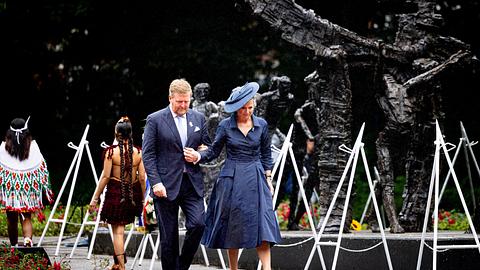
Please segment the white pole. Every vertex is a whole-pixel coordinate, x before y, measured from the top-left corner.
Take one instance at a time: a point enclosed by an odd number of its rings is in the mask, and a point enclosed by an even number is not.
[[[435,172],[436,164],[438,160],[437,156],[439,155],[439,148],[440,147],[436,146],[434,160],[432,170],[428,195],[427,200],[427,204],[426,206],[424,219],[420,245],[419,249],[419,253],[417,261],[417,266],[416,270],[420,270],[423,254],[423,249],[424,249],[426,233],[428,222],[430,215],[429,215],[432,198],[433,193],[433,189],[435,176]]]
[[[335,204],[337,198],[341,189],[347,173],[352,163],[353,159],[355,155],[353,151],[350,151],[350,155],[346,165],[339,182],[331,203],[330,204],[325,217],[321,225],[320,231],[317,235],[311,251],[305,266],[303,270],[308,270],[312,260],[314,252],[315,252],[316,246],[320,244],[319,242],[326,226],[328,220]],[[363,123],[354,145],[354,149],[360,145],[365,123]],[[342,148],[346,148],[345,146]],[[343,230],[343,228],[340,229]]]
[[[372,185],[372,181],[371,176],[369,171],[365,152],[362,143],[361,149],[361,153],[364,166],[367,177],[367,181],[370,189],[370,193],[372,194],[373,205],[374,207],[377,219],[381,233],[384,249],[387,260],[388,265],[390,270],[394,269],[393,268],[388,247],[384,230],[384,226],[382,220],[380,216],[380,212],[376,198],[375,193],[375,187],[373,183]]]
[[[358,161],[359,149],[361,147],[362,143],[358,143],[360,144],[357,144],[353,151],[354,151],[354,157],[353,166],[351,166],[350,178],[347,190],[347,195],[346,195],[344,207],[342,215],[341,222],[339,230],[339,233],[337,237],[336,247],[333,261],[332,266],[332,270],[335,270],[336,268],[340,246],[344,229],[346,216],[348,209],[350,197],[354,179],[357,161]]]
[[[432,269],[435,270],[437,269],[437,261],[438,239],[438,217],[439,199],[438,201],[439,195],[439,188],[440,168],[440,164],[439,160],[438,159],[435,163],[435,168],[434,191],[435,196],[434,207],[434,231],[433,238],[434,236],[433,243],[433,258]],[[437,138],[435,143],[441,146],[441,134],[438,129],[437,132]],[[445,152],[445,156],[449,156],[448,152]],[[439,155],[436,158],[439,159]],[[437,126],[438,128],[438,124],[437,122]]]
[[[136,254],[133,261],[130,270],[134,269],[136,262],[139,257],[142,250],[141,246],[142,248],[144,245],[145,240],[146,242],[146,235],[145,233],[142,237],[139,247],[137,250]],[[154,257],[152,254],[152,261],[154,261]]]
[[[101,216],[101,212],[103,209],[105,198],[106,189],[104,189],[100,197],[101,198],[100,203],[99,209],[98,210],[96,219],[94,223],[94,230],[92,234],[92,238],[90,244],[90,245],[88,252],[87,257],[88,261],[90,259],[92,254],[95,241],[100,221]],[[110,234],[113,243],[113,232],[112,228],[110,224],[106,225],[108,226]],[[103,174],[103,170],[101,174],[102,176]]]
[[[448,154],[445,144],[442,137],[439,135],[439,139],[441,143],[441,146],[445,154],[445,157],[448,164],[452,172],[452,176],[458,193],[468,221],[477,246],[480,254],[480,244],[477,233],[470,214],[462,192],[461,189],[458,179],[455,172],[453,168],[453,165]],[[437,124],[437,132],[441,135],[440,127],[439,129],[438,121]],[[436,218],[438,219],[438,214]]]
[[[152,256],[149,270],[152,270],[154,265],[155,260],[158,258],[158,249],[160,245],[160,232],[158,232],[158,234],[154,249]]]
[[[472,146],[478,143],[479,142],[470,142],[465,130],[465,129],[462,122],[460,122],[462,131],[462,133],[464,136],[471,155],[474,162],[475,167],[480,178],[480,168],[477,161],[473,151]]]
[[[60,244],[62,240],[64,232],[66,225],[66,223],[69,212],[71,202],[71,198],[72,199],[77,177],[83,151],[83,147],[85,146],[85,140],[80,143],[79,149],[80,147],[80,152],[75,169],[71,187],[70,188],[69,196],[67,202],[67,204],[65,208],[65,213],[63,218],[61,222],[62,224],[58,241],[55,253],[55,257],[59,255]]]
[[[473,152],[472,146],[478,143],[479,142],[470,142],[462,122],[460,122],[462,135],[465,139],[465,147],[468,147],[468,149],[471,155],[474,164],[478,174],[480,177],[480,169],[475,156]],[[467,167],[469,175],[469,180],[472,194],[473,204],[473,211],[475,211],[476,205],[476,201],[474,191],[471,174],[470,164],[468,162]]]
[[[80,165],[84,147],[85,147],[87,134],[89,129],[89,125],[87,125],[79,145],[78,148],[79,153],[76,164],[73,178],[71,187],[70,188],[69,196],[67,202],[67,204],[65,210],[64,218],[60,221],[62,224],[59,237],[57,244],[55,255],[56,256],[58,256],[60,247],[60,243],[61,243],[66,225],[66,223],[69,212],[71,201],[75,187],[76,181],[78,174],[78,172]]]
[[[50,222],[55,222],[57,221],[53,221],[53,217],[57,208],[59,203],[60,203],[61,197],[65,189],[69,179],[71,173],[78,157],[79,153],[79,148],[74,146],[74,147],[70,146],[71,142],[70,141],[69,145],[71,148],[76,149],[76,152],[70,166],[61,188],[57,196],[57,198],[51,211],[46,225],[44,229],[41,237],[38,243],[37,242],[37,247],[40,247],[42,243],[49,226]]]
[[[86,225],[91,225],[88,219],[90,215],[88,208],[80,229],[77,235],[77,237],[71,252],[70,254],[70,258],[72,258],[75,250],[76,250],[78,243]],[[98,177],[97,176],[96,171],[91,154],[89,147],[88,140],[85,146],[85,148],[87,152],[87,156],[88,156],[92,171],[96,185],[98,185],[99,181]],[[128,237],[126,242],[125,247],[128,243]],[[113,238],[113,233],[112,235],[112,240]],[[102,174],[103,176],[103,172],[102,170]]]
[[[448,182],[451,175],[451,171],[449,170],[446,177],[444,182],[443,183],[442,189],[441,189],[439,197],[439,201],[441,201],[442,198]],[[457,149],[454,155],[452,163],[455,164],[456,161],[460,151],[461,146],[463,145],[462,142],[464,139],[465,138],[460,138],[460,140],[458,144]]]

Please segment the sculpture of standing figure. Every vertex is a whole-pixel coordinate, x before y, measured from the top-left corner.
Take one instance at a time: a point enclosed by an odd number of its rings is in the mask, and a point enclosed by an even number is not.
[[[351,145],[351,124],[352,120],[351,107],[351,90],[348,65],[346,65],[346,54],[341,46],[333,46],[318,53],[317,58],[318,63],[316,70],[304,79],[308,87],[309,94],[313,99],[312,110],[315,114],[316,134],[312,133],[312,128],[305,131],[310,141],[313,137],[315,146],[312,156],[310,177],[318,177],[318,179],[309,179],[307,183],[312,184],[318,183],[321,223],[325,216],[330,205],[348,160],[348,154],[339,150],[340,144]],[[345,205],[348,182],[344,181],[341,189],[325,228],[326,233],[339,232],[344,208],[348,208],[346,219],[343,229],[344,232],[348,232],[351,219],[350,205]]]
[[[211,114],[215,113],[219,110],[218,109],[217,105],[213,102],[207,100],[209,95],[210,87],[211,86],[207,83],[199,83],[194,86],[193,92],[193,96],[194,100],[192,102],[192,108],[195,110],[200,112],[204,114],[207,119],[207,121]],[[209,134],[210,136],[213,134]]]
[[[307,201],[311,198],[314,190],[319,184],[318,166],[319,154],[315,145],[315,139],[318,139],[319,129],[319,106],[316,88],[310,84],[312,77],[317,73],[313,73],[305,78],[305,82],[308,86],[308,98],[302,106],[296,110],[294,114],[295,124],[295,128],[293,133],[294,149],[294,153],[297,163],[303,163],[299,168],[302,168],[304,164],[304,160],[308,159],[309,165],[307,171],[308,176],[304,184],[304,188]],[[291,208],[288,229],[291,230],[296,230],[300,228],[298,224],[306,211],[306,209],[302,201],[300,201],[297,210]]]
[[[274,76],[271,81],[271,84],[267,92],[259,94],[255,97],[257,104],[256,111],[256,115],[265,119],[268,124],[269,135],[272,140],[272,144],[281,149],[286,136],[279,130],[278,126],[283,116],[289,114],[291,109],[291,105],[294,99],[294,96],[291,92],[291,79],[287,76]],[[295,177],[291,177],[291,193],[289,199],[290,214],[287,226],[289,230],[294,230],[298,229],[296,225],[293,224],[294,213],[297,206],[299,186]],[[283,174],[283,178],[281,182],[282,186],[278,195],[279,199],[275,202],[277,207],[286,192],[286,186],[289,176],[293,175],[293,167],[289,158],[284,168],[289,168],[289,171]],[[301,163],[303,156],[300,156],[295,153],[298,168],[302,168]],[[293,148],[298,150],[299,147]]]
[[[276,76],[272,78],[271,85],[268,92],[260,94],[255,97],[257,104],[256,115],[265,119],[269,126],[269,134],[272,139],[272,143],[276,146],[282,146],[285,136],[278,128],[279,123],[283,116],[289,113],[291,105],[294,99],[294,96],[291,92],[291,81],[289,77],[285,76],[280,77]]]
[[[193,92],[193,96],[192,109],[203,113],[206,119],[206,124],[210,138],[214,139],[216,129],[221,119],[218,106],[213,102],[208,100],[209,93],[210,89],[210,85],[207,83],[199,83],[194,86]],[[200,166],[204,175],[204,184],[205,200],[208,204],[214,182],[217,179],[220,168],[223,163],[223,159],[220,155],[218,158],[207,163],[201,164]]]
[[[379,133],[376,141],[377,163],[379,174],[379,180],[375,194],[383,199],[383,204],[390,226],[390,232],[395,233],[403,233],[404,230],[400,224],[396,213],[394,195],[394,186],[395,175],[403,175],[405,167],[406,146],[410,143],[413,118],[413,106],[407,96],[406,88],[399,84],[388,74],[384,74],[383,78],[386,88],[384,92],[377,95],[377,101],[386,116],[385,121],[385,127]],[[373,210],[371,204],[367,219],[371,229],[374,233],[379,231],[378,225],[371,215]]]
[[[331,174],[331,180],[338,178],[342,171],[332,168],[334,163],[342,168],[345,160],[341,157],[336,160],[333,139],[348,145],[347,137],[340,138],[351,125],[337,124],[329,121],[340,119],[345,123],[351,122],[351,99],[340,101],[341,108],[331,99],[339,97],[338,93],[351,94],[349,68],[362,75],[367,80],[374,78],[374,83],[380,91],[376,91],[376,95],[391,97],[396,87],[384,89],[397,84],[406,89],[407,99],[412,105],[412,111],[410,124],[410,130],[401,131],[409,134],[410,142],[406,145],[405,166],[406,181],[403,193],[403,205],[399,215],[399,221],[404,230],[410,232],[421,231],[427,201],[428,187],[433,159],[435,120],[445,119],[441,104],[443,91],[458,91],[451,86],[452,80],[446,83],[447,77],[455,79],[474,75],[478,59],[471,53],[469,45],[455,38],[441,35],[442,15],[437,11],[438,2],[434,0],[414,0],[402,2],[400,6],[410,13],[395,15],[397,29],[394,42],[390,43],[374,38],[366,38],[316,15],[314,11],[305,9],[292,0],[246,0],[252,11],[281,33],[281,37],[292,44],[310,50],[325,63],[333,68],[322,68],[318,75],[326,78],[327,88],[337,88],[341,91],[322,91],[321,121],[325,121],[326,126],[321,126],[321,136],[326,142],[317,146],[325,148],[319,162],[320,170],[320,190],[329,190],[328,186],[330,181],[326,172],[324,181],[324,170]],[[388,147],[402,143],[385,127],[377,141],[377,151],[380,155],[382,165],[391,165],[387,152],[394,150]],[[380,177],[390,182],[391,168],[379,166]],[[379,5],[391,6],[391,0],[378,0]],[[382,108],[385,119],[390,117],[389,109]],[[343,51],[340,55],[332,48],[340,46]],[[387,102],[387,106],[397,106],[396,101],[392,100]],[[466,72],[458,72],[458,76],[450,77],[457,72],[460,67]],[[323,196],[321,191],[320,198],[329,198]],[[340,60],[335,65],[334,59]]]

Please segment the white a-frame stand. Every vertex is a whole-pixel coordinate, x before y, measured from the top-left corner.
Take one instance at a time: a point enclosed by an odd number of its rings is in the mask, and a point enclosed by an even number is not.
[[[143,236],[136,254],[134,260],[130,269],[133,270],[135,266],[137,259],[140,258],[138,266],[141,266],[143,261],[145,250],[149,243],[152,250],[152,256],[149,269],[152,270],[154,265],[155,260],[158,258],[157,255],[160,244],[160,233],[158,233],[157,239],[154,244],[152,235],[149,231]],[[199,244],[207,267],[210,265],[205,246],[203,244]],[[222,269],[227,270],[223,256],[220,249],[217,249],[218,256],[219,256],[222,267]],[[205,209],[208,207],[204,198],[204,205]]]
[[[437,270],[437,256],[438,248],[453,249],[463,249],[476,248],[480,251],[480,243],[467,206],[457,177],[445,143],[437,120],[436,122],[436,130],[435,153],[433,167],[426,208],[419,252],[417,263],[417,270],[420,270],[423,253],[423,249],[425,244],[425,238],[427,226],[430,217],[429,213],[432,199],[433,188],[435,188],[435,199],[433,217],[434,222],[433,227],[434,231],[433,240],[433,260],[432,269]],[[453,179],[470,227],[475,243],[474,245],[438,245],[438,224],[439,194],[440,162],[440,151],[442,150],[449,167],[449,174],[451,173]]]
[[[290,156],[295,173],[301,195],[307,214],[311,230],[314,237],[316,237],[316,231],[311,212],[309,205],[309,201],[307,198],[304,190],[301,176],[297,166],[296,160],[292,148],[293,144],[290,142],[291,140],[293,129],[293,124],[291,124],[279,154],[275,162],[274,166],[272,170],[272,178],[275,176],[280,165],[280,168],[276,177],[277,180],[273,200],[273,207],[275,208],[276,203],[281,184],[282,177],[286,160],[288,155]],[[322,261],[322,266],[326,266],[325,265],[321,251],[319,247],[317,250]],[[261,265],[259,261],[257,269],[260,269]],[[296,194],[293,195],[296,196]]]
[[[343,145],[339,149],[351,153],[349,158],[334,195],[321,226],[319,233],[315,236],[315,241],[304,269],[309,269],[315,249],[322,245],[327,246],[334,246],[336,247],[331,270],[336,269],[339,251],[347,212],[357,163],[359,155],[361,154],[371,194],[374,194],[374,189],[368,166],[366,157],[362,142],[362,138],[365,124],[363,123],[352,150]],[[350,178],[347,191],[338,237],[336,242],[320,242],[323,233],[334,206],[344,182],[345,178],[351,166]],[[393,269],[390,257],[390,255],[380,214],[376,197],[372,195],[372,200],[381,234],[386,257],[389,269]],[[319,253],[322,264],[322,268],[326,270],[321,253]]]
[[[72,258],[75,250],[76,250],[78,243],[86,225],[94,225],[94,231],[92,234],[92,238],[89,244],[89,247],[87,255],[87,259],[90,259],[92,254],[98,228],[100,220],[100,215],[103,208],[104,201],[106,189],[105,187],[100,197],[100,205],[96,217],[95,221],[89,221],[90,213],[88,209],[85,215],[83,222],[79,231],[75,242],[70,254],[70,258]],[[108,224],[110,235],[113,243],[113,232],[110,224]],[[109,146],[102,141],[101,148],[106,148]],[[125,244],[125,248],[127,247],[129,240],[129,236]],[[96,184],[98,186],[99,180],[95,177]],[[103,169],[100,178],[100,180],[103,176]],[[91,169],[95,172],[93,165]],[[94,195],[92,193],[92,198]]]
[[[76,150],[76,152],[66,176],[62,186],[58,194],[57,199],[52,209],[47,223],[40,239],[37,246],[41,246],[43,240],[51,222],[60,223],[62,224],[59,236],[55,253],[55,257],[59,255],[60,244],[62,240],[67,221],[69,211],[79,169],[84,149],[86,149],[95,181],[98,183],[98,178],[95,169],[90,150],[88,146],[88,142],[86,139],[89,129],[89,125],[87,125],[84,132],[82,137],[78,146],[76,146],[71,142],[67,143],[68,147]],[[65,215],[61,218],[53,218],[54,215],[60,201],[63,193],[66,187],[73,169],[75,164],[75,169],[70,190],[69,195],[65,209]]]
[[[95,241],[97,232],[98,230],[100,219],[100,215],[103,208],[104,199],[105,197],[105,193],[106,189],[105,188],[100,197],[101,199],[100,205],[97,213],[96,218],[94,221],[89,221],[90,213],[88,209],[85,215],[83,222],[79,231],[75,242],[70,254],[70,258],[72,258],[75,251],[79,242],[81,235],[82,235],[86,225],[94,225],[94,230],[92,234],[92,238],[89,244],[89,247],[87,255],[87,259],[90,259],[92,254]],[[113,242],[113,232],[110,224],[108,224],[110,235]],[[128,237],[125,243],[125,250],[127,246],[129,241]],[[103,170],[102,173],[100,177],[104,176],[103,175]],[[98,186],[98,182],[97,180],[97,184]]]
[[[363,224],[365,218],[370,205],[371,200],[373,195],[375,194],[370,193],[365,205],[364,209],[361,216],[359,223],[362,224]],[[376,187],[376,186],[380,179],[379,173],[376,167],[375,166],[373,167],[375,176],[375,180],[373,180],[373,187],[375,191]],[[384,214],[382,210],[381,214],[382,220],[385,225],[385,223]],[[384,208],[380,209],[383,210],[383,209]]]
[[[455,154],[452,160],[452,164],[455,165],[455,163],[459,154],[460,150],[463,145],[466,166],[469,180],[470,189],[473,205],[472,211],[474,211],[476,206],[476,201],[475,197],[471,170],[470,165],[469,152],[471,156],[479,177],[480,177],[480,169],[476,159],[473,151],[472,146],[477,144],[479,142],[470,142],[462,122],[460,122],[461,136],[462,136],[459,141]],[[443,184],[439,197],[439,201],[441,201],[449,179],[451,175],[451,171],[449,171]]]

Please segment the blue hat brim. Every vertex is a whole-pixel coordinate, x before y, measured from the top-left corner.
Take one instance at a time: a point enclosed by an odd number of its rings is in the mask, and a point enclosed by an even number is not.
[[[232,113],[243,107],[246,103],[254,97],[257,92],[259,88],[259,84],[255,82],[249,82],[242,86],[243,87],[238,87],[232,90],[232,92],[230,96],[225,103],[224,110],[228,113]]]

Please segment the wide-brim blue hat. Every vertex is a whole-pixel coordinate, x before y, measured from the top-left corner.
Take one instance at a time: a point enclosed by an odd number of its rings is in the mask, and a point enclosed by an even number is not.
[[[225,103],[225,104],[224,108],[225,112],[230,113],[234,112],[241,108],[250,100],[254,97],[257,92],[259,88],[259,84],[255,82],[247,82],[246,84],[240,87],[237,87],[233,89],[231,94],[230,96]]]

